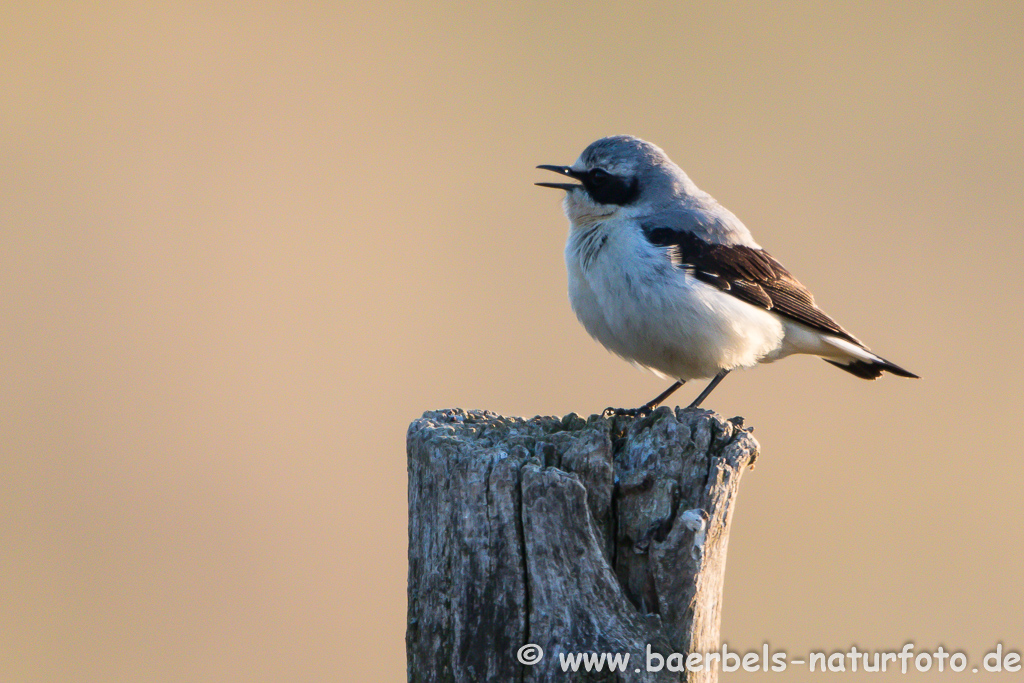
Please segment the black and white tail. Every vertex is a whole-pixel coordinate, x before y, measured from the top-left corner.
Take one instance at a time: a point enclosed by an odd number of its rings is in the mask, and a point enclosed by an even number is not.
[[[827,336],[824,341],[844,352],[841,357],[822,358],[827,362],[860,378],[871,380],[877,379],[885,372],[908,378],[919,378],[919,376],[871,352],[865,348],[842,339]]]

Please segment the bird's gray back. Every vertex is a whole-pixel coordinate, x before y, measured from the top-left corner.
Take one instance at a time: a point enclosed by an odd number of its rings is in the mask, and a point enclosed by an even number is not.
[[[705,192],[705,198],[690,197],[669,201],[638,217],[641,226],[646,231],[662,228],[693,234],[706,242],[728,245],[742,245],[756,248],[760,248],[744,224],[732,213],[720,205]]]

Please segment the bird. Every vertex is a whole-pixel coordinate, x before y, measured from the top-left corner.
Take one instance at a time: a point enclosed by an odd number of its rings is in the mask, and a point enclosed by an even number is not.
[[[919,376],[876,354],[818,307],[811,292],[756,242],[744,223],[699,187],[658,146],[634,136],[616,135],[592,142],[571,166],[541,165],[536,168],[554,172],[577,182],[537,182],[538,186],[564,190],[563,208],[570,225],[565,252],[570,306],[587,332],[611,352],[675,383],[632,413],[652,411],[688,380],[712,379],[689,406],[696,409],[732,370],[770,363],[794,354],[811,354],[859,378],[874,380],[886,372],[906,378]]]

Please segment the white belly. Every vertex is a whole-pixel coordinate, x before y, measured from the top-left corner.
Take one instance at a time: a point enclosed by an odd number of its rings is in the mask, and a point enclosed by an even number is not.
[[[570,303],[585,329],[612,352],[669,377],[685,380],[712,377],[720,371],[752,366],[780,346],[784,327],[776,316],[697,280],[671,265],[660,250],[651,246],[636,231],[604,227],[608,238],[601,250],[584,262],[571,234],[566,250]]]

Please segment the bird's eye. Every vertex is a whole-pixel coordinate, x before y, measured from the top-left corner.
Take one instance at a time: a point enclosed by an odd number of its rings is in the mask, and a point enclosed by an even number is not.
[[[610,174],[603,170],[604,169],[596,168],[589,171],[590,180],[596,183],[602,183],[608,180]]]

